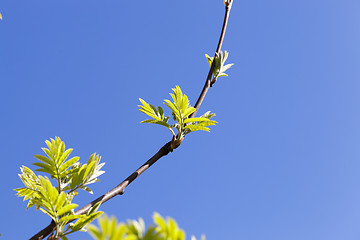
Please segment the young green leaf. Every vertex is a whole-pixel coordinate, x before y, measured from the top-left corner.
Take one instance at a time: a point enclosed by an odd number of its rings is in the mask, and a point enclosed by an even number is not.
[[[200,130],[209,131],[209,127],[208,129],[207,126],[215,125],[216,121],[208,120],[216,114],[210,115],[210,111],[205,115],[201,117],[195,118],[187,118],[197,110],[190,105],[188,97],[184,94],[179,86],[174,87],[170,95],[173,101],[165,99],[164,104],[170,109],[172,113],[173,119],[176,123],[170,125],[168,122],[169,118],[164,116],[164,110],[160,107],[155,107],[140,98],[141,105],[139,105],[140,109],[139,110],[152,118],[140,122],[142,123],[149,123],[161,125],[167,128],[171,131],[173,135],[173,139],[171,144],[171,148],[173,149],[179,146],[182,141],[184,136],[190,132]],[[221,67],[221,58],[226,60],[227,56],[227,51],[223,57],[222,53],[216,55],[217,59],[215,65],[217,65],[219,70]],[[214,59],[207,55],[206,55],[210,65]],[[173,128],[174,128],[179,132],[175,134]],[[231,66],[226,65],[226,69]]]
[[[170,128],[170,125],[165,122],[157,120],[149,119],[147,120],[142,121],[139,123],[151,123],[160,125],[164,126],[168,128]]]
[[[184,112],[183,117],[186,118],[191,114],[194,112],[195,112],[196,109],[193,107],[188,107]]]
[[[209,133],[210,129],[209,128],[201,126],[193,125],[188,125],[184,127],[186,128],[184,129],[191,131],[189,132],[200,131],[198,130],[208,131]]]
[[[210,57],[209,55],[205,55],[207,59],[210,66],[214,60],[214,58],[216,59],[215,60],[213,72],[213,77],[216,78],[224,76],[229,76],[224,72],[227,70],[232,66],[235,64],[229,64],[225,65],[226,59],[227,61],[228,55],[229,54],[226,50],[224,53],[221,51],[220,52],[215,54],[215,57]]]
[[[69,204],[67,205],[66,205],[60,209],[57,213],[58,216],[60,216],[64,214],[69,212],[74,209],[79,205],[75,204]]]
[[[184,120],[184,123],[188,123],[199,122],[212,121],[206,118],[199,117],[197,118],[189,118]]]

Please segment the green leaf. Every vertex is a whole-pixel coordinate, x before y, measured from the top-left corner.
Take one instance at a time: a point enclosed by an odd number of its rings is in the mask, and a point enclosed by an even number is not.
[[[49,158],[53,161],[53,155],[50,150],[46,148],[42,148],[42,149]]]
[[[169,218],[168,221],[168,232],[170,236],[172,236],[176,234],[177,229],[177,225],[173,219]]]
[[[68,149],[64,152],[62,153],[60,158],[59,159],[58,164],[59,166],[66,160],[73,150],[73,149],[70,148]],[[62,148],[65,148],[65,144],[61,145],[64,147]],[[64,151],[63,149],[62,151]]]
[[[55,145],[57,145],[56,160],[57,165],[58,167],[61,163],[60,160],[61,162],[61,157],[65,148],[65,146],[63,142],[61,141],[62,142],[57,142],[59,143]]]
[[[163,219],[161,215],[156,212],[153,215],[153,219],[154,221],[159,227],[162,231],[166,231],[167,227],[165,220]]]
[[[218,122],[211,120],[210,121],[202,122],[193,123],[194,125],[204,127],[205,127],[214,125]]]
[[[65,171],[74,164],[81,158],[78,157],[74,157],[70,159],[60,166],[62,167],[59,168],[59,172],[63,173]]]
[[[210,130],[209,128],[195,125],[189,125],[185,126],[185,129],[187,129],[191,131],[191,132],[200,130],[207,131],[209,132]]]
[[[92,174],[95,169],[95,166],[96,162],[94,161],[89,163],[88,163],[85,170],[84,175],[85,179],[89,179],[90,178]]]
[[[61,240],[68,240],[68,239],[64,234],[61,238]]]
[[[77,215],[74,214],[70,215],[66,215],[60,218],[59,221],[60,222],[64,222],[66,223],[71,220],[79,219],[83,217],[82,215]]]
[[[215,116],[217,115],[214,113],[210,113],[212,112],[208,111],[201,116],[202,117],[210,119]]]
[[[170,101],[166,99],[164,100],[165,102],[164,104],[169,107],[171,111],[175,114],[176,118],[179,123],[181,122],[181,115],[179,111],[175,105]]]
[[[103,235],[95,225],[91,225],[87,226],[87,229],[89,233],[94,239],[99,240],[103,239],[102,237]],[[119,237],[118,239],[120,239]]]
[[[161,120],[158,116],[151,112],[149,112],[145,110],[142,108],[138,110],[153,118],[157,120]],[[140,107],[142,107],[141,105]]]
[[[52,153],[53,151],[53,147],[52,142],[54,141],[51,137],[51,142],[47,140],[45,142],[48,147],[48,148]]]
[[[195,112],[196,109],[193,107],[189,107],[184,111],[183,116],[185,118],[186,118],[191,114],[194,112]]]
[[[213,78],[216,78],[224,76],[229,76],[224,72],[227,70],[234,64],[230,64],[224,65],[228,57],[228,53],[229,54],[226,50],[225,52],[220,51],[219,53],[216,53],[214,58],[212,58],[207,55],[206,56],[207,59],[211,67],[211,62],[215,59],[214,67],[213,72]]]
[[[226,73],[219,73],[217,77],[219,77],[228,76]]]
[[[44,156],[40,155],[34,155],[34,157],[48,165],[54,166],[54,164],[52,160]]]
[[[43,172],[48,173],[52,176],[55,176],[56,174],[56,169],[53,168],[55,167],[45,164],[46,163],[37,162],[32,164],[41,168],[39,168],[34,171],[39,171]]]
[[[110,239],[110,240],[114,240],[112,239],[116,240],[112,237],[116,234],[117,229],[115,228],[117,227],[116,224],[117,226],[116,220],[113,216],[109,221],[109,225],[108,223],[109,227],[108,226],[109,230],[108,228]],[[117,238],[120,239],[120,237]]]
[[[108,234],[109,230],[109,219],[106,215],[102,218],[98,220],[100,221],[98,221],[101,229],[104,234],[104,235]]]
[[[145,101],[143,99],[139,98],[140,102],[144,105],[139,105],[140,109],[138,110],[153,118],[160,121],[162,120],[159,116],[156,108],[150,104],[149,104]]]
[[[157,110],[157,108],[156,108],[151,104],[148,105],[151,107],[153,113],[158,117],[161,117],[156,113],[158,113]]]
[[[97,212],[95,213],[94,213],[78,220],[72,227],[73,232],[74,231],[78,231],[84,227],[88,224],[90,223],[95,219],[103,214],[103,212]]]
[[[74,209],[79,205],[76,204],[69,204],[63,207],[58,211],[57,210],[57,215],[60,216],[64,214],[65,213],[69,212]]]
[[[88,210],[87,215],[89,215],[96,212],[99,208],[101,204],[101,201],[100,201],[95,204]]]
[[[230,68],[230,67],[234,65],[235,64],[228,64],[224,66],[223,65],[222,72],[224,72]]]
[[[168,128],[170,128],[170,125],[165,122],[157,120],[149,119],[150,120],[146,120],[139,122],[142,123],[151,123],[160,125],[164,126]]]
[[[209,66],[211,66],[213,59],[213,57],[211,57],[207,54],[205,54],[206,57],[209,64]]]
[[[172,97],[174,101],[174,105],[178,107],[177,108],[180,112],[182,116],[182,114],[186,109],[189,104],[189,102],[187,96],[183,94],[180,87],[178,86],[176,86],[175,89],[172,89],[174,94],[170,94]]]
[[[55,206],[55,211],[57,211],[64,205],[66,198],[66,194],[63,192],[61,192],[56,201]]]
[[[201,122],[210,121],[212,121],[206,118],[198,117],[196,118],[189,118],[184,120],[184,123]]]
[[[93,238],[97,240],[101,240],[105,238],[102,238],[103,235],[95,225],[90,225],[86,227],[88,228],[87,229],[89,233]],[[119,237],[118,239],[120,239]]]
[[[53,215],[54,214],[49,211],[42,208],[40,208],[41,211],[52,218],[54,221],[57,221],[56,217]]]
[[[164,112],[162,107],[158,106],[157,108],[157,112],[160,114],[160,118],[163,119],[164,119]]]
[[[86,191],[91,194],[93,194],[93,192],[89,187],[85,186],[81,186],[80,188]]]

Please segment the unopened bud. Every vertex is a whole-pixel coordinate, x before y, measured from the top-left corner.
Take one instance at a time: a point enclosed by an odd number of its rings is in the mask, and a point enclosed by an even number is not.
[[[231,7],[233,0],[224,0],[224,5],[227,7]]]

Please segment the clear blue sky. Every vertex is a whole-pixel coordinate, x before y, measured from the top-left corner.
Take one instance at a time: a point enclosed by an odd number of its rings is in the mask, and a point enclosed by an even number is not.
[[[188,235],[205,233],[209,240],[231,239],[262,240],[351,240],[360,239],[360,117],[360,2],[355,0],[303,0],[299,1],[277,0],[235,0],[223,49],[230,51],[229,62],[236,63],[228,72],[230,76],[219,80],[209,92],[199,113],[210,110],[216,113],[219,124],[212,128],[212,133],[195,133],[188,135],[181,147],[158,162],[128,188],[123,196],[117,197],[102,206],[102,210],[122,220],[144,217],[148,224],[154,211],[175,218]],[[137,110],[139,97],[159,106],[174,86],[179,85],[194,103],[202,88],[209,66],[203,54],[214,54],[224,13],[222,0],[142,1],[87,1],[3,0],[0,4],[3,19],[0,23],[0,96],[1,116],[0,120],[1,172],[1,212],[0,227],[1,239],[27,239],[47,225],[50,220],[41,211],[25,210],[26,206],[12,189],[23,186],[17,175],[21,165],[31,166],[47,139],[59,135],[84,163],[93,152],[99,153],[106,164],[101,181],[93,185],[94,197],[84,192],[74,201],[83,205],[115,186],[157,151],[172,136],[165,128],[138,123],[146,117]],[[74,235],[72,239],[91,239],[85,232]]]

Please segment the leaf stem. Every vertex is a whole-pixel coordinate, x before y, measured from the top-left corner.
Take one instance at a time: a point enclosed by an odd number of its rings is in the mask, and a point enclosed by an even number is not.
[[[170,130],[174,138],[175,136],[176,138],[176,135],[172,128],[169,127],[168,129]]]

